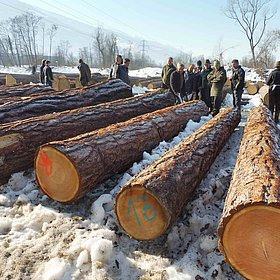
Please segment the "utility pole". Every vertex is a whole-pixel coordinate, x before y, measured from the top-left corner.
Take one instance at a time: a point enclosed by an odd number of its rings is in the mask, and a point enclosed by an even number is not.
[[[142,67],[144,67],[145,59],[145,50],[146,52],[145,45],[145,40],[142,40]]]

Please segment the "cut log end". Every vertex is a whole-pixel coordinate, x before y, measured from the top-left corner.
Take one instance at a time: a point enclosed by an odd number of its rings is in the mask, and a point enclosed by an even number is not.
[[[133,186],[133,188],[124,188],[118,195],[116,199],[116,204],[115,209],[118,220],[120,224],[127,233],[133,238],[139,240],[151,240],[156,238],[163,234],[169,226],[170,216],[160,202],[153,193],[141,186]]]
[[[280,271],[280,259],[279,255],[280,247],[280,237],[279,233],[280,223],[280,210],[279,208],[257,205],[248,207],[247,207],[236,213],[226,225],[222,240],[223,244],[222,249],[227,257],[232,266],[248,279],[265,280],[279,279]]]
[[[50,146],[46,146],[41,148],[37,154],[35,161],[35,167],[36,177],[37,181],[43,192],[47,194],[51,198],[57,201],[62,202],[68,202],[72,200],[76,195],[79,189],[79,175],[74,165],[69,158],[68,158],[62,153],[56,149]]]

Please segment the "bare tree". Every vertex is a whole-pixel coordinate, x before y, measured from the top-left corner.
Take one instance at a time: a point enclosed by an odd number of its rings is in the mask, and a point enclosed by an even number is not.
[[[273,0],[227,0],[227,6],[224,10],[226,16],[231,19],[238,23],[249,42],[251,54],[252,54],[253,64],[255,68],[257,66],[255,50],[262,38],[264,34],[268,21],[277,13],[271,9],[269,5]]]
[[[53,39],[55,35],[58,28],[58,26],[54,24],[53,24],[49,30],[49,37],[50,41],[49,50],[49,59],[51,59],[52,51],[52,47]]]

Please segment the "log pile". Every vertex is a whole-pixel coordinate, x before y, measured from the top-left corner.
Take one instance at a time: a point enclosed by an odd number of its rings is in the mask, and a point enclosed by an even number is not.
[[[173,149],[167,152],[159,159],[129,181],[123,188],[117,196],[115,206],[115,210],[119,223],[128,234],[132,237],[139,240],[151,240],[157,238],[173,225],[181,212],[186,202],[191,199],[195,190],[198,186],[219,153],[240,121],[240,113],[235,109],[230,108],[223,111],[179,144]]]
[[[11,122],[22,119],[38,116],[55,112],[59,112],[71,109],[93,105],[125,98],[132,97],[131,87],[119,80],[115,79],[77,90],[70,90],[48,95],[39,96],[16,102],[10,102],[0,105],[0,124]]]
[[[233,174],[223,211],[218,230],[219,240],[219,247],[228,262],[241,274],[248,279],[265,280],[275,280],[279,279],[280,271],[280,256],[279,251],[280,237],[279,233],[280,229],[280,149],[280,134],[279,130],[275,124],[268,109],[262,105],[252,110],[249,115],[245,129],[236,164]]]
[[[50,197],[55,200],[62,202],[71,202],[76,200],[81,197],[93,187],[109,178],[114,174],[125,171],[128,168],[135,162],[140,160],[144,151],[150,151],[158,145],[161,141],[170,139],[178,134],[185,126],[190,119],[197,121],[204,115],[208,115],[208,109],[203,101],[194,101],[175,106],[169,107],[158,111],[134,118],[126,122],[120,123],[82,135],[62,141],[52,142],[41,146],[37,151],[35,159],[35,169],[37,182],[43,191]]]
[[[104,127],[114,123],[125,121],[131,118],[173,105],[175,101],[173,95],[169,93],[164,93],[161,89],[148,94],[103,104],[66,111],[59,113],[51,114],[10,123],[2,125],[0,125],[0,172],[2,181],[7,180],[12,173],[24,170],[32,166],[36,149],[43,144],[52,141],[65,139]]]

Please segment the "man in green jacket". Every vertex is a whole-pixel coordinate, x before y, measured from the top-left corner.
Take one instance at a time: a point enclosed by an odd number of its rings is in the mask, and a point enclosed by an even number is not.
[[[163,68],[162,71],[162,76],[161,74],[162,80],[162,88],[167,89],[171,88],[170,87],[170,79],[171,75],[176,69],[174,65],[173,64],[173,58],[171,57],[169,57],[167,63]]]
[[[214,116],[218,114],[220,110],[221,106],[222,98],[222,90],[225,83],[227,79],[226,71],[225,71],[224,67],[221,66],[219,61],[215,59],[214,63],[214,67],[213,71],[208,74],[207,79],[210,85],[211,85],[211,89],[210,93],[212,104],[211,109],[213,117]]]

